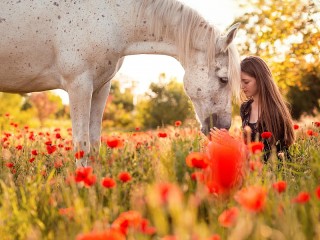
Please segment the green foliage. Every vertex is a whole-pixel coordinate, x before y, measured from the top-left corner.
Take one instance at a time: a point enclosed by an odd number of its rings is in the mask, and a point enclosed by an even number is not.
[[[298,85],[294,86],[290,86],[288,92],[287,96],[292,107],[292,114],[293,118],[298,119],[303,114],[311,115],[315,116],[316,109],[319,113],[320,109],[320,68],[315,68],[313,72],[306,72],[302,79],[301,78],[302,88]]]
[[[171,79],[168,84],[158,83],[152,83],[150,86],[150,92],[146,94],[147,98],[148,99],[140,101],[137,108],[137,117],[141,120],[144,127],[149,128],[155,128],[160,126],[166,126],[173,123],[177,120],[184,122],[185,119],[190,118],[194,118],[194,114],[191,102],[184,92],[183,86],[180,82],[179,84],[175,79]]]
[[[112,128],[131,129],[136,126],[137,122],[133,116],[134,114],[134,109],[132,89],[127,89],[123,92],[120,91],[120,85],[119,81],[114,80],[112,83],[103,118],[103,127],[108,128]]]

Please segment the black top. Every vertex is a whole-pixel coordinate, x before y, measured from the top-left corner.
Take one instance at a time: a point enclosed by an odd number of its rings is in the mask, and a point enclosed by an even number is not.
[[[263,123],[259,127],[257,123],[250,123],[250,117],[252,106],[253,99],[251,99],[247,101],[242,103],[240,109],[240,114],[242,121],[242,130],[245,126],[249,126],[251,129],[251,135],[250,140],[253,142],[258,140],[264,143],[264,160],[265,162],[269,159],[272,148],[268,140],[266,139],[262,139],[261,134],[263,132],[264,132],[268,131]],[[276,147],[277,153],[282,152],[284,152],[287,159],[290,159],[290,155],[289,155],[287,146],[283,143],[283,138],[277,141],[276,142]],[[244,140],[247,141],[247,137],[245,132],[243,131],[244,135]]]

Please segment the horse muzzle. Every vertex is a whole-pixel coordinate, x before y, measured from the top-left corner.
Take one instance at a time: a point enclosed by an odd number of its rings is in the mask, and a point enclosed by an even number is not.
[[[206,118],[204,122],[204,124],[201,129],[201,131],[204,135],[208,136],[210,132],[210,129],[216,127],[214,128],[223,129],[229,130],[229,129],[231,125],[231,121],[226,121],[226,120],[219,117],[218,114],[214,113],[213,114]]]

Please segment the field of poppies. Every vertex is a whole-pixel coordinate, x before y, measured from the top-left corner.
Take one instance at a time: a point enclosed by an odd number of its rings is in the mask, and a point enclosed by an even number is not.
[[[100,156],[90,156],[81,151],[75,153],[72,148],[72,130],[58,128],[42,130],[17,125],[12,116],[6,115],[6,125],[0,126],[0,239],[81,239],[160,239],[164,240],[263,239],[320,239],[320,122],[315,121],[309,124],[300,123],[295,125],[296,143],[290,148],[291,160],[289,161],[280,155],[280,162],[274,153],[267,164],[261,162],[263,143],[255,142],[245,145],[239,130],[235,129],[231,132],[218,131],[213,134],[210,141],[195,128],[189,127],[177,120],[171,127],[154,131],[142,131],[138,128],[126,133],[109,133],[103,135]],[[89,159],[91,167],[75,169],[75,160],[84,157]],[[269,138],[272,133],[264,133],[263,138]]]

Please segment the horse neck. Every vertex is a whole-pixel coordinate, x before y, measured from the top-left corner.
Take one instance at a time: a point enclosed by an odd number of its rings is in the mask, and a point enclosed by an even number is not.
[[[206,21],[201,22],[202,26],[198,25],[202,30],[197,39],[192,42],[191,38],[193,34],[187,35],[183,41],[188,40],[182,44],[188,47],[181,48],[181,35],[180,38],[180,44],[177,39],[181,33],[177,33],[176,30],[186,26],[178,26],[178,24],[182,15],[178,15],[173,19],[163,13],[161,18],[155,14],[146,11],[146,14],[142,17],[138,17],[137,21],[132,21],[129,31],[134,32],[133,36],[128,43],[124,51],[124,55],[147,54],[161,54],[171,56],[177,59],[181,57],[181,53],[188,55],[189,51],[192,47],[196,49],[206,51],[208,41],[211,41],[209,32],[214,32],[214,30]],[[139,7],[141,3],[147,1],[141,0],[136,0],[136,8]],[[157,27],[153,29],[150,28],[150,24],[152,25],[156,22]],[[157,18],[154,22],[149,19]],[[131,17],[131,19],[135,19],[137,15]],[[161,30],[166,27],[166,32]],[[137,9],[133,12],[138,12]]]

